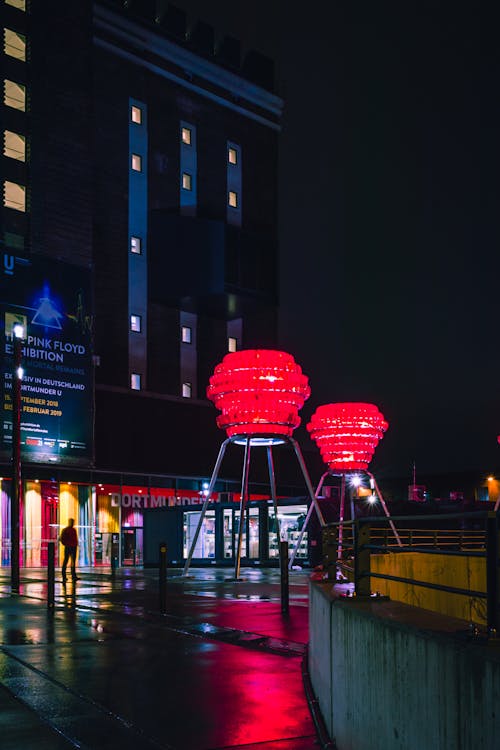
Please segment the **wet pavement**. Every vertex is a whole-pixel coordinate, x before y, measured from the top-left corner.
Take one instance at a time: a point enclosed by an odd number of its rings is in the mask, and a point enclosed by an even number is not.
[[[281,614],[279,570],[242,569],[240,581],[234,581],[231,568],[192,568],[187,578],[178,570],[168,570],[165,612],[161,612],[157,570],[119,569],[113,577],[109,570],[79,570],[79,581],[65,585],[56,581],[54,610],[48,610],[46,572],[31,568],[22,571],[20,595],[10,595],[10,570],[0,568],[0,747],[4,750],[38,750],[66,748],[160,750],[316,750],[328,746],[307,680],[308,603],[309,571],[290,571],[290,614]]]

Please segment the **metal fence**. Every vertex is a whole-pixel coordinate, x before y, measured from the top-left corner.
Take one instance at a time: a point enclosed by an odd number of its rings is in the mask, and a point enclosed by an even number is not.
[[[439,516],[439,522],[447,521],[458,528],[442,529],[427,528],[428,524],[436,523],[436,516],[367,517],[348,522],[327,524],[323,530],[323,549],[324,565],[330,579],[337,580],[337,571],[341,571],[353,583],[356,596],[371,596],[372,579],[382,579],[415,586],[421,586],[449,593],[486,600],[486,619],[489,632],[497,632],[500,624],[499,612],[500,596],[499,556],[500,548],[498,513],[490,511],[478,511],[465,514],[444,514]],[[371,568],[371,553],[382,554],[386,553],[399,554],[407,552],[438,555],[454,555],[483,558],[486,566],[486,592],[444,585],[436,581],[424,581],[374,572]],[[389,526],[389,520],[396,524],[402,544],[398,544]],[[339,558],[339,529],[343,525],[341,554]],[[478,529],[463,528],[465,523],[470,523],[473,518]],[[404,523],[406,528],[399,527],[397,523]]]

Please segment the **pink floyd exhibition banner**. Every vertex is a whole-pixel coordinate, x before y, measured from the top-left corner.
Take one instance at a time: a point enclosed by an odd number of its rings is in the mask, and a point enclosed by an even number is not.
[[[0,455],[5,459],[12,455],[12,434],[14,355],[14,327],[22,333],[21,350],[21,456],[24,461],[90,466],[93,462],[93,433],[94,411],[92,339],[93,324],[90,270],[36,256],[26,259],[4,253],[0,286],[0,313],[2,345],[2,420],[0,434]]]

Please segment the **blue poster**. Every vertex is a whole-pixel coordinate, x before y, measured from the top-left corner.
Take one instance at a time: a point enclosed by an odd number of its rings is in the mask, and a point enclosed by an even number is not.
[[[25,461],[89,466],[93,464],[93,430],[94,410],[92,342],[93,325],[90,270],[35,256],[28,259],[4,253],[0,291],[0,319],[2,343],[2,422],[0,452],[2,459],[12,456],[12,429],[14,349],[13,336],[14,326],[21,326],[22,337],[21,424],[21,457]]]

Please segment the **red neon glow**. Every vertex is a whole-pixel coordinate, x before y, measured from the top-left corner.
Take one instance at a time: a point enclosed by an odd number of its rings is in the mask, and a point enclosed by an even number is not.
[[[222,413],[217,418],[218,427],[225,429],[228,437],[247,435],[278,436],[291,436],[292,432],[300,423],[298,412],[310,394],[308,379],[290,354],[281,351],[257,349],[258,350],[243,350],[227,354],[221,363],[217,365],[207,387],[207,396]]]
[[[373,456],[374,451],[379,441],[389,426],[376,406],[366,403],[347,403],[328,404],[320,406],[312,416],[307,428],[318,447],[324,461],[332,471],[366,470]]]

